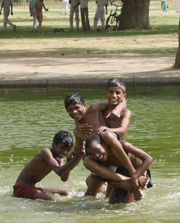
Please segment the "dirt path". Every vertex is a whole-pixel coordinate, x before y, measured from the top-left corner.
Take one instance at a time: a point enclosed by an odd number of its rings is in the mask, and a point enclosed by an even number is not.
[[[46,81],[56,83],[65,81],[69,85],[74,83],[93,82],[97,83],[105,79],[116,77],[127,80],[125,82],[142,83],[147,82],[151,83],[162,82],[162,83],[171,82],[180,83],[180,70],[172,69],[174,61],[174,55],[155,55],[129,54],[109,55],[98,53],[94,54],[90,54],[73,56],[63,56],[56,58],[50,58],[46,57],[42,58],[8,58],[0,60],[0,85],[2,86],[9,83],[11,85],[19,83],[28,85],[28,83],[31,85],[38,82],[40,84]]]

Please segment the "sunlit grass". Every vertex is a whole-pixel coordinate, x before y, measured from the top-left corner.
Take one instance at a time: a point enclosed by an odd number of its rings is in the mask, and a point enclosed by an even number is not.
[[[51,55],[57,55],[60,50],[69,54],[75,54],[100,50],[107,53],[133,52],[146,53],[175,53],[177,48],[178,40],[178,27],[179,15],[176,11],[176,3],[172,0],[168,0],[169,10],[166,14],[162,12],[160,6],[160,1],[152,0],[150,7],[150,22],[153,28],[149,30],[136,30],[114,31],[111,28],[104,32],[92,32],[94,31],[86,32],[81,31],[77,32],[70,32],[69,27],[69,15],[64,15],[60,13],[62,2],[56,1],[50,1],[46,0],[45,3],[49,10],[48,12],[43,12],[44,17],[43,28],[44,36],[40,36],[36,33],[32,33],[32,17],[30,17],[27,4],[25,8],[21,5],[14,4],[14,15],[10,17],[13,23],[17,25],[17,31],[13,33],[9,26],[7,33],[0,30],[0,43],[1,47],[0,50],[2,58],[13,54],[9,52],[13,52],[18,56],[22,55],[26,56],[29,49],[30,54],[40,54],[46,56],[47,52],[55,52]],[[91,1],[89,4],[89,15],[91,27],[93,27],[93,21],[96,8],[95,2]],[[65,31],[56,34],[52,31],[56,28],[63,28]],[[110,11],[111,5],[109,7],[108,13]],[[0,21],[2,24],[2,15]]]

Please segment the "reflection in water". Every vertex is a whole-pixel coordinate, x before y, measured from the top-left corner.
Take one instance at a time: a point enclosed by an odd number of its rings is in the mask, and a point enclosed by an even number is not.
[[[56,132],[62,129],[73,132],[74,123],[68,116],[64,108],[63,101],[65,96],[70,93],[66,91],[46,93],[47,92],[23,92],[19,91],[15,92],[0,92],[0,131],[1,135],[0,146],[0,195],[1,199],[0,208],[0,222],[24,222],[44,222],[59,222],[63,223],[76,222],[89,222],[108,223],[125,222],[129,223],[133,221],[140,223],[168,222],[179,222],[180,214],[179,208],[180,200],[180,141],[179,143],[180,129],[179,113],[180,107],[180,88],[142,89],[128,89],[128,108],[134,113],[129,128],[127,140],[146,151],[155,159],[151,169],[154,187],[148,190],[144,191],[145,198],[139,202],[126,205],[121,204],[109,205],[107,199],[100,193],[96,198],[84,197],[83,195],[86,189],[85,180],[89,173],[83,166],[81,162],[72,172],[69,181],[64,183],[53,173],[49,174],[38,186],[44,186],[59,187],[63,189],[67,189],[71,192],[68,197],[62,197],[54,195],[56,202],[49,202],[45,201],[16,198],[12,196],[12,187],[20,171],[29,160],[42,148],[51,146],[52,138]],[[105,100],[105,91],[81,91],[88,105],[96,101],[100,101]]]

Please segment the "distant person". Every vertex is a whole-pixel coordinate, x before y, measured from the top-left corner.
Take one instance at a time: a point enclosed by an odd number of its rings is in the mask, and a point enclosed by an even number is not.
[[[180,0],[178,0],[178,3],[177,8],[179,9],[176,11],[180,13]]]
[[[62,6],[61,13],[63,14],[65,14],[63,13],[68,14],[69,10],[69,0],[62,0]]]
[[[108,2],[108,0],[96,0],[97,7],[96,12],[94,19],[94,31],[98,30],[97,29],[97,26],[99,19],[101,20],[102,30],[105,30],[105,7],[107,6]]]
[[[33,18],[33,30],[31,31],[36,32],[37,30],[37,21],[38,23],[37,16],[37,11],[35,6],[36,2],[40,1],[38,0],[30,0],[29,5],[30,16],[34,17]]]
[[[64,131],[60,131],[56,133],[53,139],[52,148],[50,149],[46,148],[37,153],[34,157],[23,169],[18,177],[14,186],[14,195],[17,197],[34,199],[53,200],[53,198],[49,196],[49,192],[51,194],[68,195],[68,191],[54,188],[48,188],[36,187],[35,184],[39,182],[47,175],[53,170],[60,177],[62,181],[67,181],[69,176],[70,172],[81,159],[81,155],[80,153],[76,156],[70,161],[64,164],[64,158],[69,152],[73,145],[73,139],[72,135],[68,132]]]
[[[93,176],[98,180],[104,182],[109,182],[113,186],[110,192],[109,197],[109,203],[127,203],[142,199],[142,194],[141,189],[148,187],[152,187],[152,184],[150,180],[150,173],[149,169],[148,169],[152,162],[151,156],[146,153],[142,150],[127,142],[123,140],[116,134],[107,130],[98,134],[97,133],[89,136],[86,141],[85,146],[86,152],[86,156],[84,162],[85,167],[91,171]],[[132,173],[129,172],[126,165],[123,164],[123,157],[121,156],[122,150],[126,153],[133,164],[135,168]],[[116,167],[116,172],[111,170],[111,166]]]
[[[70,15],[69,19],[70,25],[70,30],[73,31],[74,29],[73,21],[74,19],[74,13],[75,15],[76,27],[76,31],[79,31],[79,12],[80,0],[71,0],[70,2],[71,6],[70,7]]]
[[[44,2],[44,0],[40,0],[36,2],[34,7],[36,8],[37,14],[37,19],[39,23],[39,35],[40,35],[44,34],[42,32],[42,27],[43,15],[42,10],[44,7],[45,11],[49,11],[48,10],[45,6],[43,2]]]
[[[167,12],[168,11],[168,7],[167,0],[162,0],[161,3],[161,5],[163,12]]]
[[[8,19],[10,12],[12,16],[13,14],[13,5],[11,1],[12,0],[2,0],[2,1],[0,12],[1,15],[3,7],[4,9],[4,16],[3,25],[3,29],[6,33],[7,29],[7,24],[11,26],[14,32],[15,30],[16,32],[16,28],[17,26],[12,23],[9,19]]]
[[[84,31],[90,30],[89,18],[88,11],[88,1],[90,0],[80,0],[81,17],[81,19],[83,32]]]

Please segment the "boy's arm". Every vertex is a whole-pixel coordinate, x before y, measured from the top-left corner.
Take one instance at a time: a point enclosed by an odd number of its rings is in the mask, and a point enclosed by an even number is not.
[[[48,7],[47,9],[43,3],[43,7],[45,11],[48,11]]]
[[[132,114],[133,113],[129,110],[126,110],[124,113],[123,118],[122,116],[121,126],[118,128],[109,128],[109,130],[113,131],[111,132],[119,133],[121,136],[126,135],[128,129],[129,123],[130,125],[130,121]]]
[[[85,157],[84,162],[84,166],[89,170],[97,175],[102,177],[111,181],[118,181],[129,180],[130,178],[120,174],[116,173],[112,171],[106,167],[99,164],[98,162],[94,160],[89,157]]]
[[[153,161],[152,157],[142,150],[127,142],[122,140],[122,142],[121,142],[123,146],[124,150],[132,154],[136,157],[137,157],[142,161],[141,165],[137,168],[136,172],[134,173],[132,177],[136,179],[143,175],[144,173],[149,167]]]
[[[50,150],[49,149],[45,149],[40,152],[40,153],[42,157],[48,164],[56,174],[60,176],[62,181],[67,181],[68,178],[71,170],[74,168],[81,159],[82,155],[81,153],[77,155],[71,160],[64,165],[62,159],[56,160],[53,156]]]
[[[114,116],[120,118],[122,111],[124,111],[126,108],[127,103],[126,100],[123,100],[122,102],[117,105],[114,109],[109,112],[106,116],[107,120],[109,118],[113,118]]]

